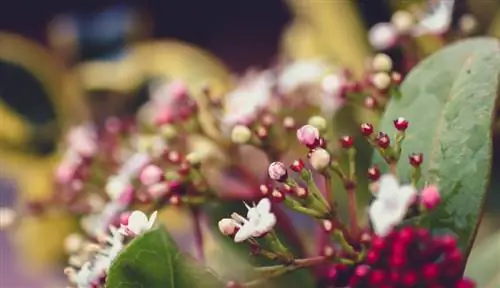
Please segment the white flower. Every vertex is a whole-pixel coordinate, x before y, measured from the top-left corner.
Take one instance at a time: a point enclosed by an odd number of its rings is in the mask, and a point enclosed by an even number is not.
[[[384,23],[379,23],[373,26],[369,31],[368,37],[369,41],[373,48],[377,50],[386,50],[392,47],[396,44],[398,37],[398,33],[396,29],[392,23],[388,23],[382,22]]]
[[[225,112],[222,118],[222,129],[230,133],[233,126],[237,124],[244,124],[253,121],[257,115],[259,109],[265,107],[272,98],[272,90],[274,79],[273,75],[270,71],[265,71],[249,79],[243,79],[236,89],[226,95],[225,102]]]
[[[318,104],[321,108],[324,113],[330,114],[335,112],[342,107],[345,101],[342,97],[342,93],[344,85],[346,81],[345,77],[339,73],[333,73],[326,76],[322,79],[321,86],[322,90],[320,100]]]
[[[286,66],[280,75],[278,79],[278,88],[280,92],[285,93],[289,93],[294,91],[299,87],[303,85],[313,84],[319,82],[326,72],[328,67],[325,62],[318,59],[312,59],[306,60],[296,61]]]
[[[127,188],[131,185],[130,181],[127,177],[117,176],[119,175],[115,176],[111,176],[108,180],[105,187],[105,191],[112,201],[114,201],[118,199]]]
[[[437,0],[437,3],[431,7],[431,11],[422,18],[417,24],[413,31],[413,36],[418,36],[426,34],[441,34],[447,31],[450,25],[452,20],[452,16],[455,0]]]
[[[233,214],[233,218],[238,222],[239,229],[237,233],[235,234],[234,241],[238,243],[246,240],[251,237],[259,237],[268,232],[273,228],[276,223],[276,218],[274,214],[270,211],[271,205],[270,200],[264,197],[255,207],[251,207],[245,204],[248,210],[247,215],[247,219],[237,214]]]
[[[74,281],[78,288],[91,288],[92,286],[92,279],[93,269],[92,264],[89,260],[89,262],[85,262],[81,268],[75,276]]]
[[[397,179],[394,175],[388,174],[381,177],[380,184],[376,198],[369,207],[369,216],[373,226],[374,232],[378,235],[383,237],[390,233],[393,228],[402,221],[417,192],[414,186],[408,185],[400,186]]]
[[[153,212],[148,220],[146,214],[140,211],[135,211],[129,216],[127,225],[122,225],[123,228],[125,228],[125,233],[130,236],[137,236],[142,234],[148,230],[152,228],[157,216],[157,211]]]

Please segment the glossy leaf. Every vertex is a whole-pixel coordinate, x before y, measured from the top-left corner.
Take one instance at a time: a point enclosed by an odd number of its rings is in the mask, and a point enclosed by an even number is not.
[[[111,288],[136,287],[161,288],[169,287],[184,288],[198,287],[203,288],[217,288],[224,287],[223,282],[218,279],[211,271],[202,266],[189,256],[179,251],[175,243],[168,233],[162,228],[158,228],[147,232],[130,243],[111,266],[107,280],[106,287]]]
[[[406,118],[410,123],[402,149],[402,158],[397,167],[398,174],[404,181],[408,180],[411,169],[406,157],[413,152],[424,152],[424,162],[422,166],[422,176],[418,184],[420,188],[426,183],[433,183],[439,185],[444,198],[441,207],[424,220],[424,224],[432,228],[435,233],[446,232],[456,233],[461,249],[468,250],[472,243],[480,215],[490,175],[492,152],[491,130],[495,103],[498,93],[500,65],[500,45],[498,40],[491,38],[475,38],[454,44],[434,54],[419,64],[406,78],[401,89],[402,97],[390,101],[380,126],[382,131],[394,134],[393,120],[400,116]],[[379,155],[375,155],[374,163],[383,163]]]

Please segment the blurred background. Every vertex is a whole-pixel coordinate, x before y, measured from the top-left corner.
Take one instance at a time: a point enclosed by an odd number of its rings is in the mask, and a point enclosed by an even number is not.
[[[157,50],[163,65],[174,67],[165,73],[200,77],[221,70],[242,73],[253,67],[266,67],[274,63],[281,57],[297,58],[328,54],[356,71],[373,52],[366,40],[368,30],[377,23],[389,21],[394,10],[399,7],[423,1],[407,0],[294,0],[290,1],[268,0],[211,0],[115,1],[94,0],[78,1],[34,1],[19,0],[3,2],[0,7],[0,206],[13,206],[21,198],[32,200],[44,199],[49,186],[57,145],[64,127],[88,119],[99,121],[109,114],[127,114],[140,104],[143,78],[129,76],[139,74],[139,70],[155,70],[152,63],[128,69],[126,64],[129,58],[138,58],[138,62],[151,63],[144,55]],[[0,288],[60,287],[60,267],[56,267],[52,274],[45,269],[43,276],[28,272],[28,265],[16,257],[5,233],[0,231]],[[455,2],[452,25],[458,25],[458,19],[466,13],[472,13],[479,24],[476,34],[500,35],[499,0],[463,0]],[[480,233],[487,234],[500,226],[498,216],[500,211],[498,185],[494,176],[484,224]],[[123,66],[126,75],[115,75],[113,69],[102,66],[110,63]],[[50,238],[41,238],[28,244],[50,248]],[[500,175],[500,153],[496,153],[493,175]],[[399,66],[400,53],[397,49],[389,52]],[[134,57],[129,57],[129,46],[140,47]],[[153,41],[164,41],[165,45],[157,49]],[[500,148],[496,140],[496,152]],[[139,97],[128,97],[131,93]]]

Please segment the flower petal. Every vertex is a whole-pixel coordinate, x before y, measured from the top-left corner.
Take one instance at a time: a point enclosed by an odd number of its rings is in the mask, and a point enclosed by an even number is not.
[[[269,199],[268,198],[264,198],[260,200],[256,207],[257,209],[261,214],[270,212],[271,208],[271,203]]]
[[[377,194],[377,198],[390,198],[397,197],[396,195],[398,192],[399,188],[399,184],[398,180],[394,175],[390,174],[384,174],[380,179],[380,183],[379,190]]]
[[[151,229],[152,228],[157,217],[157,211],[154,211],[151,215],[149,219],[147,229]]]
[[[148,222],[148,218],[147,217],[143,212],[139,211],[135,211],[129,216],[127,228],[131,231],[136,234],[140,234]]]
[[[251,237],[252,237],[256,230],[256,227],[254,223],[252,222],[246,222],[238,231],[235,235],[234,240],[237,243],[243,242],[244,241]]]
[[[376,235],[383,237],[390,233],[394,225],[394,218],[393,211],[386,209],[385,205],[384,205],[383,201],[379,200],[375,200],[370,206],[368,211],[370,219],[372,223],[373,229]]]

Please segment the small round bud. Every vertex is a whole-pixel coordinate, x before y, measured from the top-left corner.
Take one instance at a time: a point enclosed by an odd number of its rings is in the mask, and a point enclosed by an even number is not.
[[[325,118],[321,116],[313,116],[309,118],[308,123],[308,124],[313,126],[319,130],[319,131],[323,131],[325,130],[327,126],[327,122]]]
[[[264,139],[268,137],[268,128],[267,130],[264,126],[260,126],[256,128],[255,133],[259,139]]]
[[[409,157],[409,161],[411,165],[415,167],[419,167],[422,163],[423,161],[423,154],[421,153],[412,153]]]
[[[283,125],[285,128],[290,130],[295,128],[295,121],[293,117],[288,116],[286,117],[285,117],[283,121]]]
[[[251,130],[246,126],[242,125],[236,125],[233,129],[231,133],[231,140],[235,143],[240,144],[244,144],[249,142],[251,138],[252,134]]]
[[[274,119],[273,115],[269,114],[266,114],[261,117],[261,122],[263,126],[268,128],[272,126],[273,125],[275,120]]]
[[[163,137],[167,140],[174,139],[177,135],[178,134],[176,129],[174,125],[169,124],[165,124],[160,127],[160,132]]]
[[[398,72],[392,72],[391,75],[391,79],[393,84],[397,85],[401,84],[401,83],[403,79],[402,75]]]
[[[354,142],[354,140],[352,136],[344,136],[340,138],[340,143],[342,147],[342,148],[347,149],[351,148],[353,146]]]
[[[403,10],[399,10],[394,13],[391,19],[391,21],[397,31],[402,34],[408,34],[412,29],[414,25],[414,20],[413,16],[410,12]]]
[[[64,241],[64,249],[67,254],[72,254],[76,253],[82,249],[84,243],[84,239],[81,234],[75,233],[74,233],[67,236]]]
[[[176,206],[181,205],[182,201],[181,197],[178,195],[172,195],[169,199],[169,203],[172,205]]]
[[[262,184],[259,188],[262,194],[262,195],[267,196],[269,195],[272,189],[271,185],[269,185]]]
[[[281,182],[284,182],[287,178],[288,174],[285,165],[281,162],[274,162],[269,165],[268,170],[269,177],[273,180]]]
[[[269,198],[270,198],[272,202],[276,203],[280,203],[284,201],[285,199],[285,194],[281,191],[277,189],[273,189]]]
[[[409,123],[405,118],[401,117],[399,117],[393,121],[395,128],[399,131],[404,131],[408,128],[409,124]]]
[[[385,149],[389,147],[390,145],[390,140],[389,136],[385,133],[381,132],[378,133],[376,140],[377,144],[380,148]]]
[[[180,101],[185,99],[188,95],[188,87],[181,81],[176,80],[176,81],[171,82],[168,88],[169,91],[176,101]]]
[[[398,38],[398,34],[396,29],[392,23],[378,23],[371,28],[368,35],[369,41],[372,47],[379,51],[388,49],[394,46],[397,42]]]
[[[300,187],[296,187],[295,191],[295,195],[300,198],[302,199],[306,199],[308,197],[309,193],[308,189],[306,187],[298,186]]]
[[[391,84],[391,78],[388,73],[384,72],[380,72],[373,74],[371,78],[371,82],[372,82],[375,88],[382,91],[388,89]]]
[[[145,167],[141,172],[139,176],[139,180],[143,185],[148,186],[161,182],[164,178],[164,174],[162,169],[156,165],[150,164]]]
[[[372,68],[374,71],[381,72],[388,72],[392,70],[392,66],[393,66],[392,60],[388,55],[383,53],[380,53],[375,55],[372,62]]]
[[[377,102],[375,98],[371,96],[369,96],[364,99],[364,106],[369,109],[373,109],[377,107]]]
[[[190,152],[192,153],[187,154],[185,158],[188,163],[193,166],[196,166],[200,164],[202,160],[202,156],[200,153],[194,152]]]
[[[330,153],[326,150],[321,148],[313,150],[312,152],[309,161],[314,170],[318,170],[320,171],[325,169],[329,166],[331,161],[331,157]]]
[[[298,160],[294,160],[292,164],[290,165],[290,169],[291,169],[295,172],[301,172],[305,165],[302,159],[296,159]]]
[[[381,176],[381,172],[378,166],[373,166],[368,169],[368,176],[371,181],[375,181],[379,180],[380,176]]]
[[[439,205],[441,201],[441,198],[439,190],[436,185],[431,185],[426,187],[422,190],[420,200],[422,205],[428,210],[433,209]]]
[[[328,233],[332,231],[334,227],[333,224],[334,223],[330,220],[323,220],[322,223],[322,227],[324,231]]]
[[[313,148],[315,147],[319,139],[319,131],[315,126],[309,125],[305,125],[298,129],[296,134],[297,136],[298,141],[302,144],[308,147]]]
[[[218,222],[218,226],[219,230],[223,235],[230,236],[234,235],[236,232],[238,227],[236,222],[233,219],[225,218]]]
[[[370,136],[373,132],[374,130],[373,125],[369,123],[362,123],[360,126],[360,128],[362,135],[366,136]]]
[[[326,245],[322,250],[322,255],[326,257],[331,258],[335,255],[335,249],[330,245]]]
[[[154,199],[160,199],[166,196],[170,191],[168,184],[165,182],[161,182],[152,185],[148,187],[147,192],[150,197]]]
[[[182,160],[182,158],[181,154],[177,151],[169,151],[166,156],[166,159],[172,163],[175,164],[179,164]]]
[[[460,17],[458,26],[459,26],[460,31],[465,34],[469,34],[473,33],[477,29],[478,25],[477,19],[471,14],[466,14],[461,17]]]

